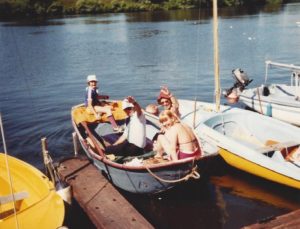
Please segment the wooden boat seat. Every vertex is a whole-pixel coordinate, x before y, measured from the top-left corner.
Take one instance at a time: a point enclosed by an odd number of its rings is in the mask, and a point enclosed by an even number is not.
[[[8,217],[6,216],[9,215],[14,212],[13,208],[13,205],[10,205],[6,207],[3,206],[6,204],[10,204],[15,201],[15,207],[17,211],[20,209],[21,205],[23,200],[29,197],[29,193],[26,191],[21,191],[23,192],[18,192],[13,194],[2,196],[0,196],[0,205],[1,207],[4,211],[0,213],[0,219],[4,217]]]
[[[83,105],[72,110],[72,116],[74,120],[77,125],[82,122],[93,123],[98,122],[108,122],[108,119],[105,113],[102,114],[100,119],[96,119],[96,117],[88,112],[87,112],[85,107]],[[112,102],[107,104],[113,107],[112,112],[115,119],[116,120],[123,120],[127,118],[127,117],[126,113],[122,110],[122,101],[118,101],[116,102]]]
[[[263,147],[258,148],[257,151],[261,153],[265,153],[273,151],[278,151],[276,150],[280,151],[287,148],[295,147],[299,146],[300,143],[298,142],[291,141],[285,142],[279,142],[279,143],[274,141],[274,143],[272,144],[267,145]]]
[[[12,195],[0,196],[0,205],[15,201],[20,201],[24,200],[24,199],[29,197],[29,193],[27,191],[23,191],[21,192],[15,193]]]

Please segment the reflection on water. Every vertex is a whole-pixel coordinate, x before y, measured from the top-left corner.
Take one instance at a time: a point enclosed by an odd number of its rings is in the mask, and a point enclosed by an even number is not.
[[[119,23],[125,20],[128,22],[153,22],[176,21],[182,21],[189,20],[196,21],[200,24],[204,23],[208,23],[208,19],[212,18],[212,10],[209,8],[201,8],[199,9],[176,10],[166,11],[140,12],[136,13],[116,14],[102,14],[95,16],[85,16],[75,15],[66,17],[63,19],[56,19],[54,18],[51,20],[40,18],[32,20],[30,18],[24,19],[20,21],[10,22],[4,23],[3,26],[56,26],[68,24],[74,24],[83,23],[88,25],[99,24],[106,24]],[[252,15],[256,15],[262,13],[277,13],[284,9],[284,5],[278,4],[279,5],[273,4],[267,5],[263,7],[253,6],[243,7],[229,8],[219,8],[218,13],[219,17],[223,18],[234,17],[245,15],[247,16]],[[288,7],[289,12],[298,12],[298,8]]]
[[[236,173],[230,175],[228,174],[221,177],[212,177],[211,182],[217,186],[222,188],[226,188],[231,194],[243,197],[250,199],[261,201],[279,208],[287,209],[291,210],[295,210],[300,208],[300,199],[296,197],[299,195],[297,190],[263,180],[260,180],[260,178],[249,176],[243,174],[246,179],[243,179],[243,176],[236,171]]]
[[[225,164],[221,158],[217,157],[212,162],[210,167],[209,176],[202,177],[202,180],[192,181],[172,189],[167,192],[153,196],[144,196],[134,195],[124,192],[123,193],[128,200],[157,228],[239,228],[259,221],[286,213],[300,208],[299,191],[285,187],[279,185],[242,172],[231,168]]]

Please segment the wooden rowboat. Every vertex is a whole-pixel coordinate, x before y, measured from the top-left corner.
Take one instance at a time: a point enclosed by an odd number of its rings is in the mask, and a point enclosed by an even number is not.
[[[120,134],[113,132],[112,128],[104,115],[100,120],[95,120],[93,116],[89,116],[85,111],[85,107],[81,104],[72,108],[71,116],[74,129],[78,136],[80,143],[86,154],[93,162],[96,167],[102,172],[104,172],[111,183],[120,188],[129,192],[144,194],[152,194],[165,191],[177,185],[186,181],[191,178],[199,178],[199,173],[201,174],[206,166],[206,162],[211,157],[216,155],[216,148],[205,147],[203,156],[196,158],[189,158],[176,161],[158,160],[153,158],[154,154],[152,150],[152,137],[159,131],[159,127],[149,120],[148,116],[146,115],[147,122],[146,127],[147,144],[144,150],[145,154],[135,158],[129,157],[119,157],[113,158],[105,152],[101,146],[102,140],[112,143],[118,138]],[[110,104],[114,107],[113,114],[119,125],[124,124],[127,117],[125,113],[121,108],[121,102],[111,102]]]

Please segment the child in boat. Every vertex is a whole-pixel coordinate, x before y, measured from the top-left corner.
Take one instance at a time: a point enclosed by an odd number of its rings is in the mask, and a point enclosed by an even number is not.
[[[179,119],[175,113],[169,110],[166,110],[161,112],[159,116],[159,121],[163,126],[164,134],[159,134],[155,143],[154,144],[154,149],[157,153],[156,158],[162,157],[164,152],[167,153],[169,160],[177,160],[192,157],[196,157],[201,156],[201,150],[197,138],[191,128],[185,124],[181,123]]]
[[[177,100],[173,94],[169,91],[168,87],[165,86],[161,86],[160,94],[159,95],[157,99],[158,104],[163,106],[164,108],[164,110],[170,110],[173,112],[180,118],[181,114],[180,116],[179,108],[179,104]]]
[[[108,105],[102,105],[99,100],[100,99],[109,99],[109,96],[105,95],[99,95],[98,92],[97,83],[98,81],[96,75],[88,75],[87,77],[87,81],[88,87],[86,88],[85,101],[85,105],[88,113],[93,114],[95,115],[96,119],[99,119],[101,113],[105,113],[112,126],[115,132],[116,131],[121,131],[121,129],[117,124],[112,114],[112,107]]]
[[[124,132],[114,144],[106,147],[106,152],[110,154],[121,156],[138,156],[143,154],[146,143],[146,121],[145,116],[140,106],[131,95],[122,101],[122,108],[129,117],[129,121],[126,125]]]

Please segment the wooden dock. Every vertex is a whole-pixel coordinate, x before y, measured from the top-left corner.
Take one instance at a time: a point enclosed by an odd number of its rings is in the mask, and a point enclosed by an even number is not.
[[[243,229],[269,229],[273,228],[282,229],[295,229],[300,228],[300,209],[295,211],[294,211],[280,216],[264,220],[264,221],[251,225],[243,227]]]
[[[58,168],[59,173],[66,182],[71,185],[73,196],[97,228],[154,228],[120,193],[97,169],[85,156],[80,158],[71,158],[63,161]]]

